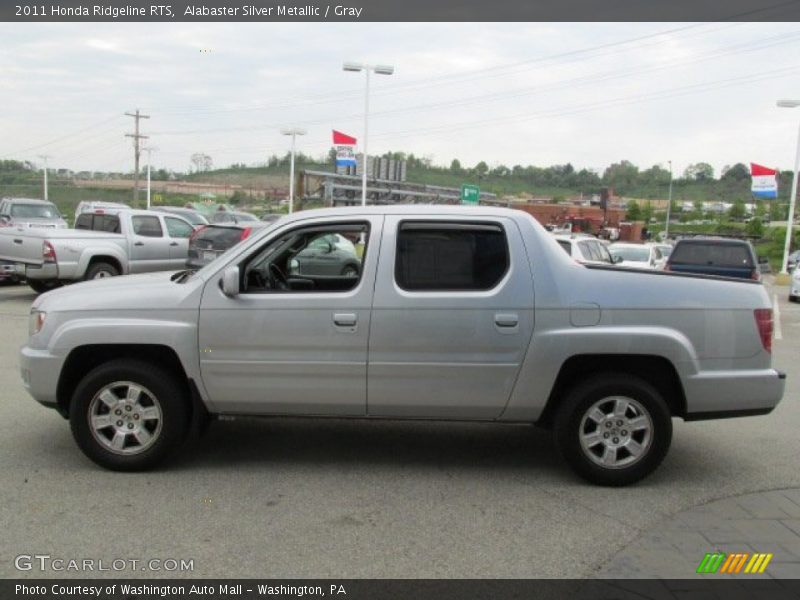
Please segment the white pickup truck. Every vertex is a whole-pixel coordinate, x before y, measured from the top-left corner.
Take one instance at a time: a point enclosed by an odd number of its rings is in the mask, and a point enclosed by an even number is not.
[[[181,269],[184,265],[188,254],[188,241],[195,228],[182,217],[152,211],[125,209],[113,212],[101,211],[80,214],[76,221],[75,229],[47,230],[15,228],[0,229],[0,259],[15,263],[17,276],[26,278],[30,286],[37,292],[43,292],[68,282],[96,279],[124,274]]]

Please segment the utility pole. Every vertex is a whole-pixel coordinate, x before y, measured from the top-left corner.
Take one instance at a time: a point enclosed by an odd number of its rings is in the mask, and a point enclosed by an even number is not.
[[[126,112],[125,115],[133,117],[135,121],[135,130],[133,134],[125,134],[126,137],[130,137],[134,139],[135,174],[134,185],[134,202],[138,202],[140,158],[141,149],[140,144],[140,139],[148,139],[149,136],[141,135],[139,122],[141,118],[150,119],[149,115],[140,114],[140,110],[137,108],[134,114]]]
[[[38,157],[44,161],[43,174],[43,197],[46,202],[48,199],[48,162],[47,162],[50,157],[49,155],[39,155]]]
[[[669,182],[668,203],[666,220],[665,227],[665,241],[669,239],[669,226],[671,214],[672,197],[673,183],[673,175],[672,162],[670,159],[669,164],[669,168],[670,178]]]
[[[146,200],[147,200],[146,207],[149,211],[151,207],[151,154],[153,149],[151,147],[147,147],[143,149],[147,152],[147,189]]]

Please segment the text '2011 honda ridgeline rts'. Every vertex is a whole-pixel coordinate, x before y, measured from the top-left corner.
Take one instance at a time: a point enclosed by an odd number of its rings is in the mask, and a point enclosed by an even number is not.
[[[767,292],[759,282],[577,264],[539,224],[523,211],[482,207],[405,206],[303,211],[285,218],[238,244],[197,272],[141,274],[76,284],[39,296],[31,309],[29,342],[21,350],[21,376],[32,397],[68,417],[77,443],[92,460],[110,469],[133,470],[151,467],[173,452],[191,429],[210,415],[293,415],[325,417],[466,420],[537,424],[552,428],[559,451],[579,475],[599,484],[620,485],[639,480],[659,466],[670,445],[672,416],[691,420],[770,413],[784,394],[784,375],[771,367],[772,314]],[[325,252],[315,254],[320,269],[301,269],[297,256],[319,239],[346,238],[357,250],[358,268],[339,273],[323,269]]]

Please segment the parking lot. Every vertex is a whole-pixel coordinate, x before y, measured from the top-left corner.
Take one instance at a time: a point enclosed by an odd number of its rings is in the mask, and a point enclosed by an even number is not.
[[[161,471],[138,474],[118,474],[99,469],[76,448],[65,420],[34,402],[23,389],[18,372],[17,348],[26,340],[28,308],[35,295],[25,286],[1,287],[0,401],[0,576],[83,576],[81,572],[18,572],[13,563],[18,554],[45,554],[65,559],[193,559],[194,577],[381,577],[582,577],[598,573],[614,556],[672,514],[714,500],[751,492],[800,487],[800,413],[797,406],[800,377],[800,306],[787,303],[786,288],[772,288],[780,314],[774,346],[775,366],[789,373],[786,394],[780,406],[766,417],[690,423],[676,422],[672,449],[659,471],[639,484],[623,489],[596,488],[577,479],[557,455],[548,433],[526,426],[286,419],[244,419],[214,423],[204,437]],[[123,575],[152,577],[181,575],[173,572],[130,572]]]

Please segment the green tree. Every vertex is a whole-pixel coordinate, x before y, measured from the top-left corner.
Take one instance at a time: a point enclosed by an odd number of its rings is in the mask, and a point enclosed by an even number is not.
[[[703,162],[698,162],[687,167],[684,172],[684,178],[687,179],[697,181],[708,181],[714,179],[714,172],[713,168],[710,164]]]
[[[450,172],[459,175],[463,173],[463,169],[461,164],[459,160],[457,159],[453,159],[449,168]]]
[[[478,177],[483,177],[489,172],[489,168],[486,162],[481,161],[475,166],[474,170]]]
[[[753,217],[746,225],[745,230],[748,235],[761,237],[764,233],[764,228],[761,219],[758,217]]]
[[[627,205],[626,216],[626,220],[631,221],[638,221],[642,220],[642,213],[640,207],[636,201],[630,201]]]
[[[746,208],[744,202],[741,200],[736,200],[731,207],[728,212],[728,216],[733,220],[739,220],[744,218],[746,213]]]

